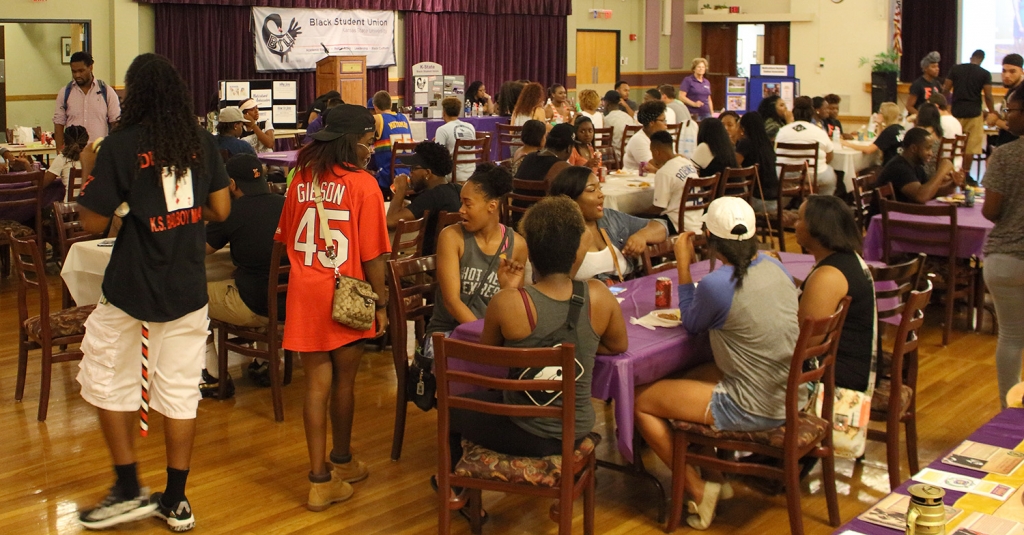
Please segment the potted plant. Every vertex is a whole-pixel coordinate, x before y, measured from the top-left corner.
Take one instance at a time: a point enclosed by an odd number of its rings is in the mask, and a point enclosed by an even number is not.
[[[876,54],[873,59],[865,57],[860,58],[860,67],[870,63],[872,67],[871,73],[872,95],[872,112],[877,112],[881,102],[897,102],[897,86],[900,67],[899,65],[900,57],[893,48],[883,52]]]
[[[723,11],[728,12],[729,8],[729,5],[720,4],[712,6],[711,4],[703,4],[700,12],[704,15],[718,14]]]

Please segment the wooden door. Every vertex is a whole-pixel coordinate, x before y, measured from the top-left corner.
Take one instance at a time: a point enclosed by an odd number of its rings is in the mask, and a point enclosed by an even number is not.
[[[712,97],[712,104],[716,110],[724,108],[725,96],[726,77],[736,76],[737,70],[736,60],[737,56],[738,24],[734,23],[703,23],[702,28],[702,57],[708,60],[709,66],[706,76],[711,83]]]
[[[577,30],[576,35],[576,94],[585,89],[594,89],[600,94],[615,84],[619,77],[619,43],[620,33],[617,31]]]
[[[6,103],[6,77],[5,54],[5,48],[4,27],[0,24],[0,100],[5,104],[0,107],[0,125],[6,133],[7,124]],[[6,144],[12,141],[5,139]]]
[[[785,65],[789,63],[790,27],[789,22],[777,22],[775,23],[765,23],[764,48],[763,60],[765,64]]]

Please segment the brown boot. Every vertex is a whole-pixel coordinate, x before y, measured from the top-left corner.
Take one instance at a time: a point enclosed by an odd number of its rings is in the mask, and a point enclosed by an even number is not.
[[[364,480],[368,477],[369,473],[368,469],[365,464],[352,458],[350,462],[341,464],[335,463],[327,463],[332,474],[332,477],[350,483],[358,482]]]
[[[309,493],[307,504],[307,509],[316,512],[322,511],[328,508],[331,504],[341,502],[350,498],[353,494],[354,490],[350,484],[337,477],[332,476],[328,482],[319,483],[311,482],[311,487]]]

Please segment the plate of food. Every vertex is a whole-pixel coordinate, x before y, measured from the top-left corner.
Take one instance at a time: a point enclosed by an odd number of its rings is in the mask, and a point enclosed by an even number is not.
[[[967,203],[964,194],[959,193],[945,196],[936,197],[936,200],[943,203],[958,205]]]
[[[627,187],[642,188],[647,188],[651,187],[650,183],[641,181],[637,182],[630,182]]]

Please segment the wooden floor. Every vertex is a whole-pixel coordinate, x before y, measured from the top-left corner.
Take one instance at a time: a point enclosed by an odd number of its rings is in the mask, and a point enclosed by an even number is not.
[[[355,485],[355,497],[318,514],[305,510],[308,464],[302,424],[303,372],[298,365],[294,383],[285,388],[285,422],[274,423],[269,390],[257,388],[233,370],[238,390],[229,401],[202,400],[199,407],[199,429],[187,492],[197,519],[196,533],[436,533],[436,500],[427,482],[436,465],[436,413],[423,413],[411,405],[404,454],[399,463],[389,460],[395,393],[394,372],[390,354],[366,353],[359,376],[353,450],[371,469],[370,479]],[[24,403],[14,403],[16,364],[16,306],[12,280],[0,281],[0,530],[1,534],[80,533],[76,511],[103,498],[114,477],[93,409],[78,396],[77,363],[56,365],[47,422],[36,422],[39,381],[38,360],[31,361]],[[920,455],[923,465],[960,441],[999,411],[994,362],[995,337],[955,330],[950,346],[943,348],[934,307],[923,338],[919,410]],[[598,470],[597,533],[656,534],[663,529],[655,520],[658,495],[649,487],[617,472]],[[718,516],[708,533],[760,535],[789,532],[784,496],[768,497],[735,482],[736,498],[719,506]],[[882,444],[871,443],[864,463],[837,461],[841,514],[845,522],[889,491]],[[547,516],[550,501],[489,493],[483,499],[491,517],[484,533],[532,534],[558,532]],[[153,416],[151,437],[137,440],[140,473],[143,484],[160,491],[165,483],[161,417]],[[830,534],[819,468],[804,482],[804,525],[808,534]],[[599,431],[606,439],[598,449],[599,458],[617,459],[613,437],[614,421],[610,407],[596,401]],[[154,518],[120,526],[118,533],[165,533],[166,525]],[[647,451],[645,459],[667,486],[668,470]],[[574,532],[582,532],[581,501],[576,502]],[[455,516],[453,533],[469,533],[468,523]],[[903,477],[909,477],[904,454]]]

